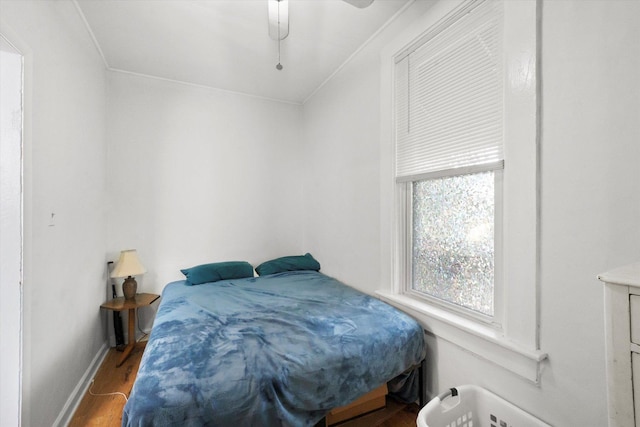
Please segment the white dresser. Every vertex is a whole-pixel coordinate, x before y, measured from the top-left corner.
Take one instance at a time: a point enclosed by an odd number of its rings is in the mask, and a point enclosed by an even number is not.
[[[604,283],[605,327],[608,413],[609,427],[640,427],[640,262],[609,271],[597,277]],[[634,402],[634,393],[637,397]]]

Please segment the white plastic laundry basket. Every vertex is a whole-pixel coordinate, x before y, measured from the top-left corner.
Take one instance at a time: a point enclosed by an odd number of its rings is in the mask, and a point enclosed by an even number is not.
[[[417,420],[418,427],[551,427],[537,418],[490,392],[480,387],[471,385],[463,385],[449,390],[436,397],[420,410]]]

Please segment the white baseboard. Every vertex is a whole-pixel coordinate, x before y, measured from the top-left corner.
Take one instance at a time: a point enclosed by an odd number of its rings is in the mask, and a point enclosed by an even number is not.
[[[104,342],[94,357],[89,366],[72,392],[58,416],[54,422],[52,427],[66,426],[69,424],[75,412],[88,389],[91,381],[97,372],[108,352],[109,348],[108,343]]]

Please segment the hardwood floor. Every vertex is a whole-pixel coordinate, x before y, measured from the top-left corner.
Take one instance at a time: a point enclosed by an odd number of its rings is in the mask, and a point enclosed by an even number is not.
[[[376,411],[358,418],[346,421],[335,425],[337,427],[370,427],[374,426],[385,427],[416,427],[417,414],[419,410],[418,405],[405,405],[397,402],[390,398],[387,398],[387,404],[386,408]]]
[[[128,397],[132,388],[146,342],[136,344],[129,357],[120,367],[115,367],[121,355],[115,348],[110,349],[96,375],[95,380],[78,407],[69,425],[71,427],[82,427],[87,426],[102,427],[121,426],[122,411],[126,402],[125,397],[119,394],[111,395],[90,395],[92,394],[122,393]]]
[[[122,411],[126,401],[123,395],[110,393],[122,393],[128,397],[132,388],[146,342],[142,342],[137,344],[129,357],[121,367],[115,367],[121,354],[112,347],[95,376],[95,380],[78,407],[69,425],[71,427],[116,427],[121,425]],[[387,398],[386,408],[365,415],[336,425],[342,427],[415,427],[418,409],[418,405],[404,405]]]

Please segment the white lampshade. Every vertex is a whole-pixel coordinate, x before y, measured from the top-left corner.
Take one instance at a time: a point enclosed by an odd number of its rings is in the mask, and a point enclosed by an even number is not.
[[[119,259],[111,274],[111,278],[119,278],[144,274],[146,270],[139,260],[135,249],[121,251]]]

